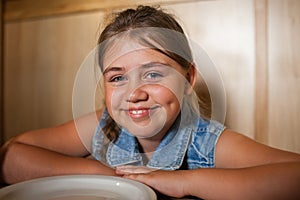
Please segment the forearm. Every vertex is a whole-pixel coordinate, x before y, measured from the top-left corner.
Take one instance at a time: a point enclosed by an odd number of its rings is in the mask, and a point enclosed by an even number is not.
[[[114,170],[106,166],[95,160],[77,157],[72,157],[68,156],[41,148],[20,143],[13,143],[10,147],[6,149],[2,149],[1,155],[2,161],[1,169],[3,177],[3,181],[10,184],[30,179],[41,177],[58,175],[79,174],[94,174],[111,175],[115,175]]]
[[[270,199],[300,199],[300,163],[290,163],[283,163],[240,169],[200,169],[187,171],[185,178],[185,189],[187,194],[200,197],[206,199],[221,199],[223,200],[228,199],[232,200],[237,199],[261,199],[265,200]]]

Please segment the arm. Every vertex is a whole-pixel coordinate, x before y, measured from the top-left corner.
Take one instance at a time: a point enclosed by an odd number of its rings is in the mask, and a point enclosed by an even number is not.
[[[217,143],[216,156],[216,168],[179,171],[153,171],[149,173],[138,173],[139,170],[130,168],[118,169],[116,173],[123,174],[129,178],[140,181],[169,196],[181,197],[186,195],[197,196],[206,199],[274,199],[300,199],[300,155],[272,148],[258,143],[246,137],[226,129]]]
[[[269,165],[237,169],[218,169],[220,168],[210,169],[182,170],[174,171],[154,171],[145,174],[141,173],[136,174],[132,172],[122,172],[126,178],[129,178],[146,184],[158,191],[169,196],[171,196],[179,198],[185,196],[194,196],[206,199],[210,199],[233,200],[237,199],[250,200],[255,199],[259,200],[294,199],[299,199],[300,195],[299,186],[300,188],[300,163],[294,162],[289,163],[280,163]]]
[[[88,115],[77,120],[75,125],[75,121],[71,121],[65,124],[59,126],[33,131],[27,132],[9,140],[6,144],[1,147],[0,152],[1,171],[2,179],[1,181],[10,184],[34,178],[48,176],[74,174],[92,174],[115,175],[114,171],[108,167],[95,160],[85,158],[89,153],[78,134],[77,130],[81,128],[81,135],[85,135],[87,138],[91,138],[97,125],[94,115]]]

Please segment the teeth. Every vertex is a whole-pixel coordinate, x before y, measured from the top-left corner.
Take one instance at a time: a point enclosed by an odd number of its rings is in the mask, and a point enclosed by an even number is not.
[[[142,114],[143,111],[141,110],[133,110],[132,113],[136,115],[138,114]]]

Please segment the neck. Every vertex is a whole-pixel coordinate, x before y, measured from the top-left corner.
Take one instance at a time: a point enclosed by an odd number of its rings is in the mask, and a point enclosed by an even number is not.
[[[140,145],[140,152],[143,153],[143,158],[145,162],[148,162],[151,158],[154,152],[159,144],[161,140],[153,140],[145,138],[138,138],[138,141]]]
[[[150,153],[155,151],[161,140],[154,140],[146,138],[138,138],[138,141],[140,145],[141,151],[141,152],[146,153]]]

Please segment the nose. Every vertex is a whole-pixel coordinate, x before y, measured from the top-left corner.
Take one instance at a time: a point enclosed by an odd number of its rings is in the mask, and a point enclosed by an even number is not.
[[[147,92],[143,86],[139,86],[141,87],[136,88],[130,93],[128,97],[127,102],[134,103],[136,103],[142,101],[147,101],[149,97],[148,93]]]

